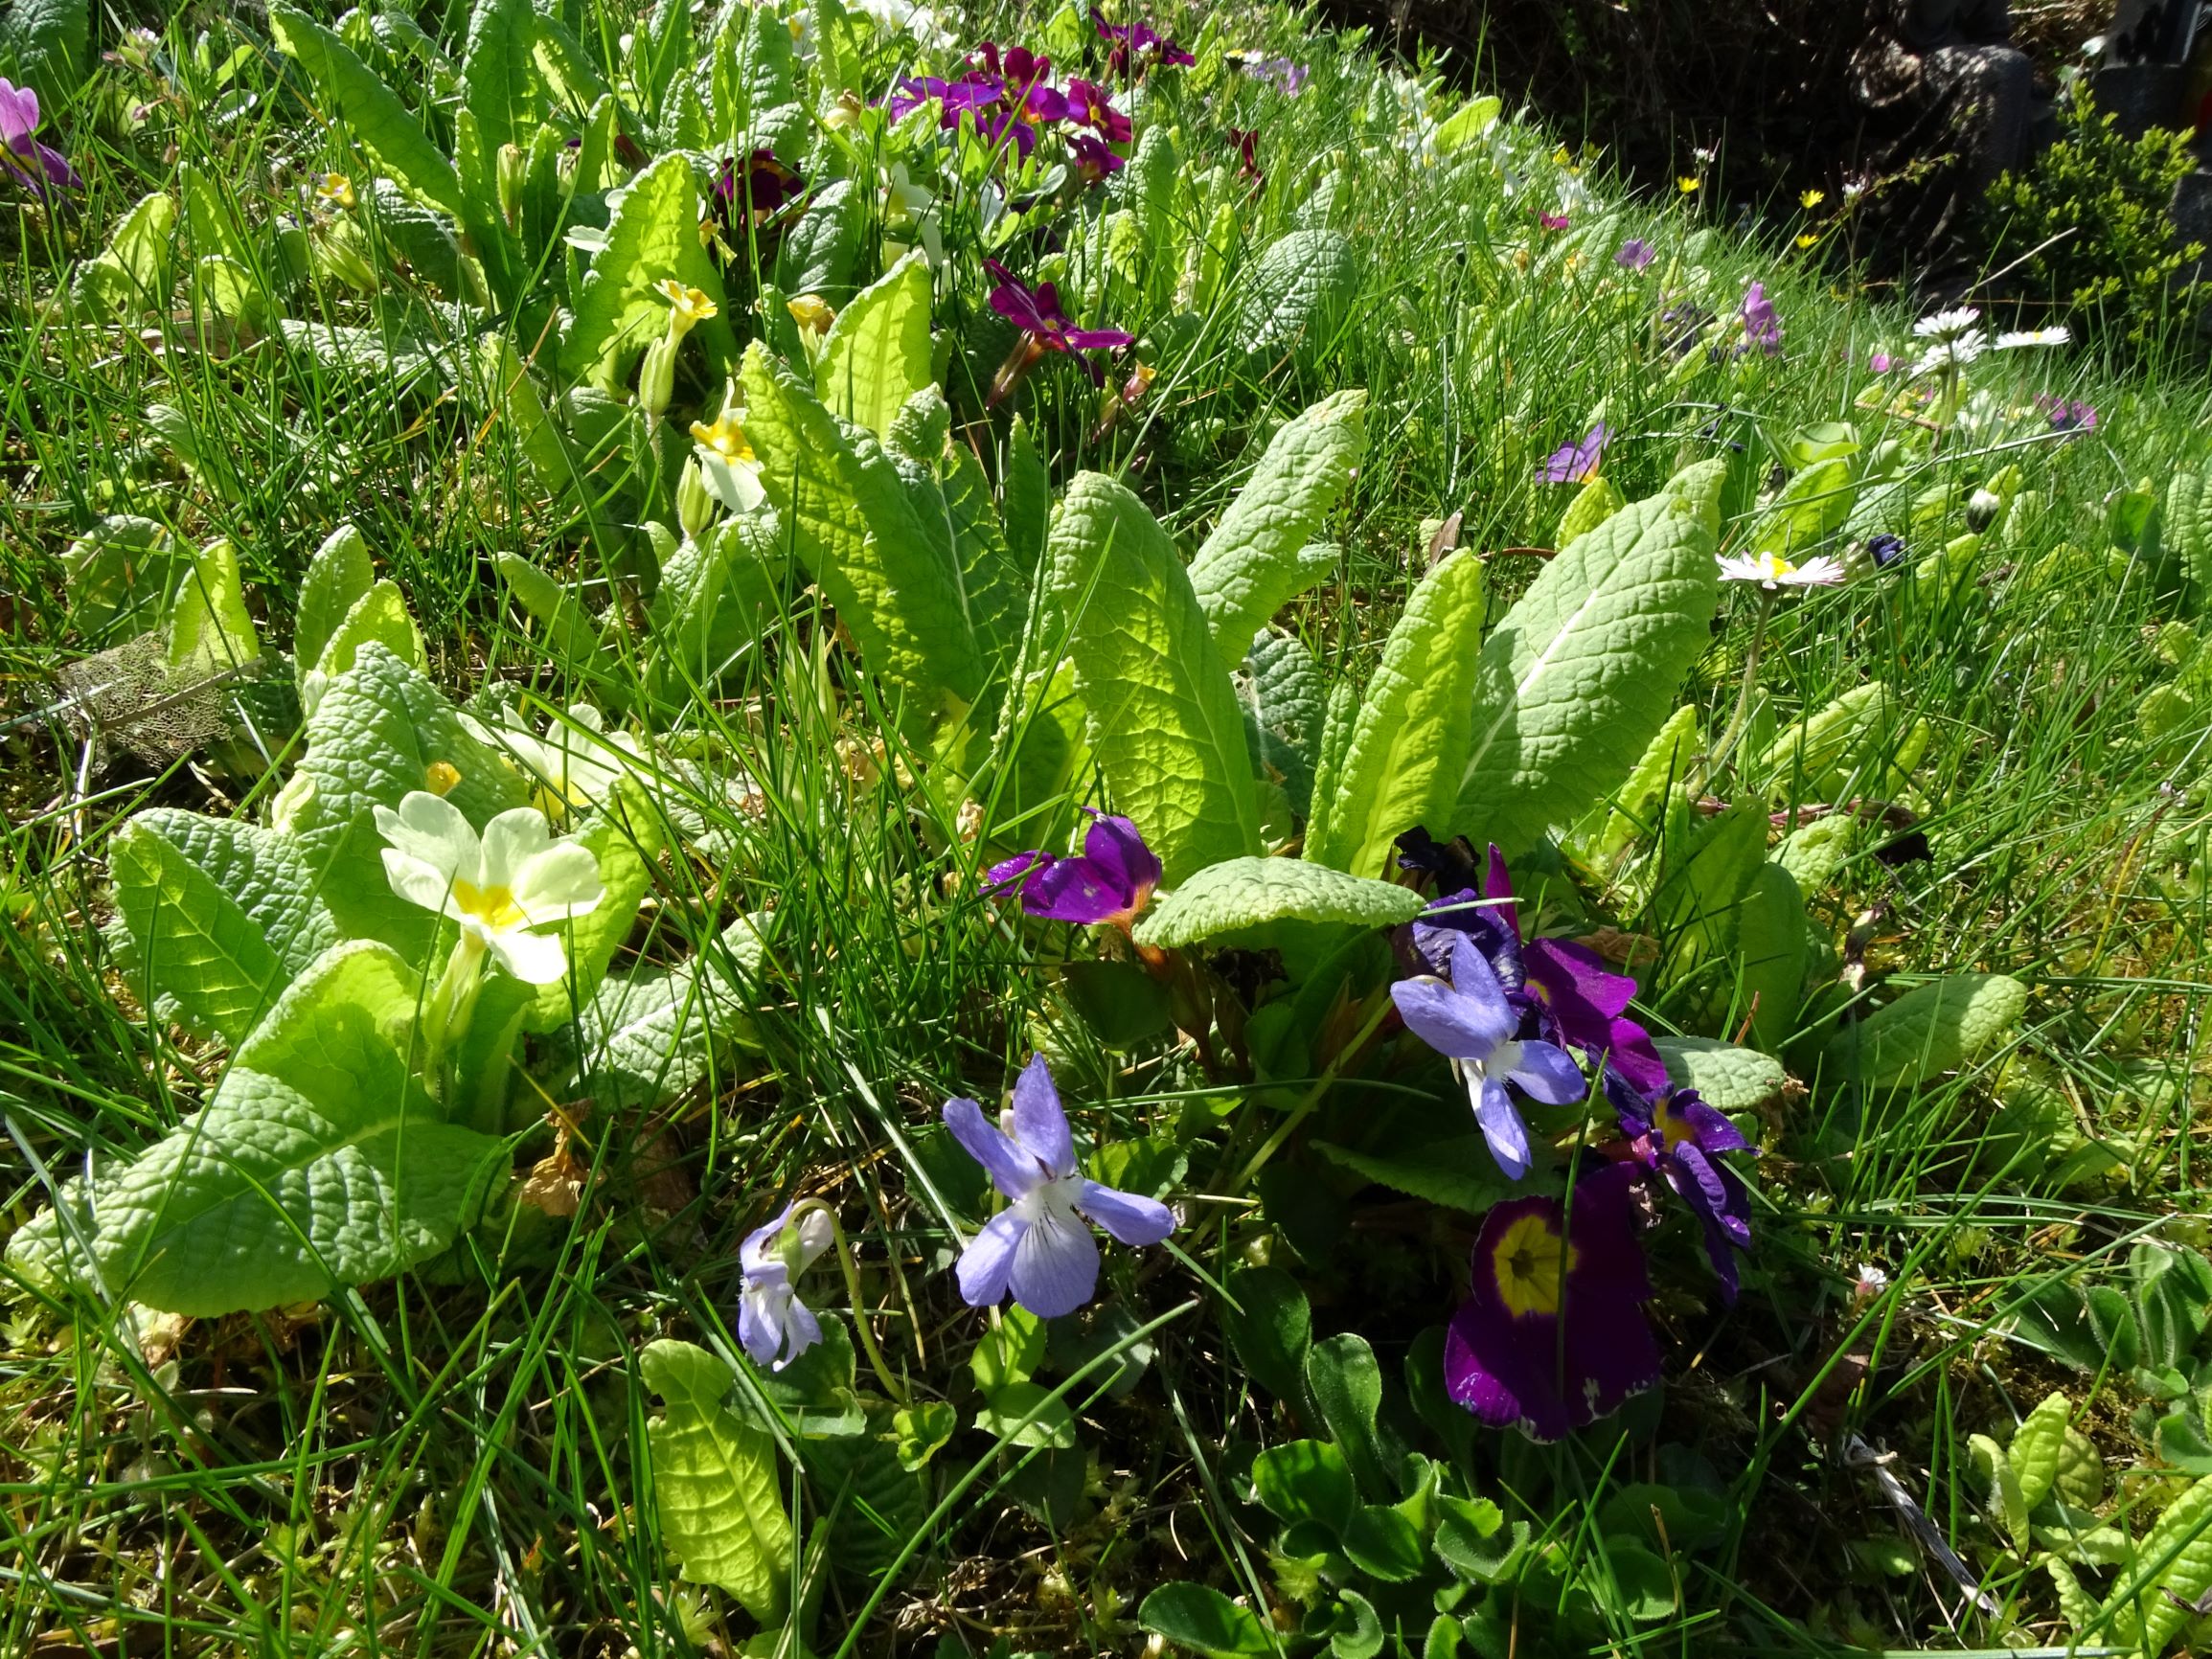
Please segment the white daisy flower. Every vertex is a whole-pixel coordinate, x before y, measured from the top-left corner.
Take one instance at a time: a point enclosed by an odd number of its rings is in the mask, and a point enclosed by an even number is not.
[[[1718,558],[1722,580],[1756,582],[1770,592],[1785,587],[1838,585],[1847,575],[1841,560],[1822,555],[1798,563],[1768,551],[1750,555],[1724,557]]]
[[[1988,344],[1987,335],[1969,334],[1937,342],[1933,350],[1913,364],[1913,375],[1927,375],[1962,368],[1977,359],[1984,352]]]
[[[1918,320],[1912,327],[1915,337],[1943,341],[1958,339],[1973,332],[1981,316],[1978,307],[1966,307],[1937,312]]]
[[[579,841],[553,838],[547,817],[535,807],[517,807],[492,817],[480,837],[459,808],[445,797],[415,790],[403,797],[399,808],[375,807],[376,823],[388,845],[382,854],[388,880],[399,897],[459,923],[465,942],[490,952],[513,977],[532,985],[557,984],[567,970],[562,939],[533,931],[592,911],[605,896],[597,861]]]
[[[2070,343],[2070,331],[2063,325],[2037,330],[2005,331],[1997,334],[1995,341],[1995,348],[2000,351],[2035,347],[2060,347]]]

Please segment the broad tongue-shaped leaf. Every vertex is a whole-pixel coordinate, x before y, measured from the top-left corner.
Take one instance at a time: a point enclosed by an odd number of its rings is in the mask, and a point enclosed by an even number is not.
[[[23,1230],[10,1249],[34,1270],[97,1280],[110,1295],[201,1318],[317,1299],[338,1286],[385,1278],[446,1247],[481,1199],[503,1156],[503,1143],[443,1121],[405,1053],[422,985],[396,954],[380,944],[356,941],[329,951],[287,991],[239,1048],[228,1072],[202,1110],[131,1164],[63,1190],[68,1224],[50,1211]]]
[[[701,206],[690,161],[682,153],[664,154],[632,182],[614,214],[604,247],[594,256],[559,352],[562,369],[572,375],[589,375],[608,390],[616,384],[621,364],[634,359],[665,329],[668,306],[653,293],[654,284],[669,277],[701,291],[720,305],[723,295],[721,277],[698,240]],[[736,362],[736,343],[725,311],[698,325],[695,333],[716,372],[727,372]]]
[[[1087,737],[1117,810],[1136,821],[1173,885],[1211,864],[1259,852],[1260,834],[1250,761],[1237,694],[1174,546],[1148,510],[1126,487],[1099,473],[1082,473],[1070,485],[1050,532],[1052,602],[1069,621],[1069,651],[1084,706]]]
[[[829,330],[815,373],[816,391],[827,408],[881,439],[889,438],[892,422],[909,398],[933,382],[929,330],[931,284],[926,258],[919,251],[911,252],[843,308]]]

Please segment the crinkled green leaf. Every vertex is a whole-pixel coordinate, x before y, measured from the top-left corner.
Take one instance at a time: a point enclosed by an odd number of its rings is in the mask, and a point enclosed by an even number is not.
[[[2184,1607],[2212,1588],[2212,1475],[2200,1479],[2168,1507],[2134,1550],[2135,1566],[2123,1579],[2105,1607],[2112,1639],[2155,1659],[2193,1616]]]
[[[1335,922],[1363,927],[1387,927],[1409,920],[1421,909],[1422,899],[1412,889],[1294,859],[1244,856],[1206,866],[1159,899],[1136,929],[1141,943],[1163,948],[1183,947],[1244,928],[1281,920]]]
[[[167,666],[173,680],[192,682],[240,668],[260,657],[259,638],[246,609],[237,552],[227,539],[216,539],[197,553],[180,577],[168,620]]]
[[[1358,1502],[1349,1466],[1340,1451],[1328,1441],[1306,1439],[1284,1443],[1263,1450],[1252,1463],[1252,1482],[1261,1503],[1281,1522],[1311,1521],[1339,1534],[1351,1520]]]
[[[749,1037],[750,980],[762,962],[762,939],[748,919],[741,919],[721,936],[729,955],[718,948],[674,968],[606,977],[556,1043],[554,1057],[564,1095],[592,1099],[602,1111],[653,1105],[677,1097],[707,1079],[732,1044]]]
[[[177,584],[180,562],[190,557],[185,549],[155,520],[131,515],[104,516],[67,549],[61,557],[72,628],[93,638],[135,624],[141,631],[148,627]]]
[[[133,970],[183,1022],[236,1043],[250,1031],[285,986],[338,940],[335,924],[316,893],[312,869],[290,837],[252,824],[157,807],[133,816],[110,842],[109,862],[119,916],[129,937]]]
[[[1626,507],[1627,502],[1617,486],[1602,473],[1589,476],[1565,509],[1554,536],[1554,545],[1563,547],[1600,525]]]
[[[927,257],[916,249],[851,301],[837,316],[825,339],[815,370],[815,389],[826,408],[882,438],[888,437],[892,420],[911,397],[933,383],[930,338],[931,284]]]
[[[1314,761],[1318,753],[1327,702],[1326,681],[1318,662],[1298,638],[1265,628],[1254,636],[1245,659],[1247,671],[1237,676],[1239,695],[1246,710],[1248,742],[1261,777],[1281,784],[1294,810],[1302,817],[1310,815]]]
[[[57,110],[77,88],[87,68],[90,21],[90,0],[11,0],[0,13],[0,68],[17,84],[34,87],[48,110]]]
[[[786,1610],[794,1546],[773,1438],[738,1415],[726,1403],[736,1380],[728,1365],[709,1352],[685,1342],[662,1340],[647,1344],[638,1356],[642,1380],[663,1402],[662,1414],[646,1424],[661,1538],[680,1564],[680,1578],[728,1590],[764,1626],[779,1624]]]
[[[357,527],[350,522],[339,525],[319,546],[301,581],[295,609],[294,657],[303,671],[320,665],[326,645],[355,605],[374,586],[376,580],[367,541]]]
[[[468,24],[462,72],[462,96],[487,154],[495,158],[503,146],[529,144],[539,121],[533,54],[538,26],[530,0],[478,0]]]
[[[915,496],[891,456],[872,434],[838,420],[756,340],[746,352],[742,373],[747,435],[762,462],[761,483],[800,557],[834,604],[869,670],[906,693],[912,712],[932,715],[952,699],[956,710],[973,702],[983,687],[984,668],[970,605],[943,514],[933,524],[918,511]]]
[[[1191,562],[1189,579],[1223,659],[1241,658],[1247,644],[1284,603],[1314,583],[1334,562],[1334,549],[1318,558],[1307,555],[1349,483],[1364,450],[1364,391],[1338,392],[1286,422],[1273,437],[1261,462]]]
[[[1257,1615],[1211,1587],[1185,1581],[1161,1584],[1146,1596],[1138,1610],[1138,1622],[1147,1629],[1178,1646],[1212,1659],[1257,1659],[1277,1654],[1280,1647]]]
[[[77,271],[72,295],[103,319],[115,320],[165,306],[169,296],[169,268],[177,217],[176,201],[164,191],[145,195],[118,223],[106,248]]]
[[[1314,228],[1290,231],[1269,245],[1239,279],[1239,299],[1230,336],[1254,356],[1273,356],[1321,339],[1340,318],[1359,282],[1359,261],[1350,242],[1334,229]]]
[[[1473,733],[1452,813],[1435,831],[1497,843],[1510,852],[1533,845],[1554,823],[1577,814],[1618,783],[1662,727],[1683,674],[1705,647],[1717,596],[1717,568],[1708,513],[1723,471],[1712,462],[1702,475],[1623,511],[1558,554],[1491,635],[1477,667]]]
[[[353,604],[327,642],[322,658],[314,666],[325,674],[341,673],[353,667],[363,647],[378,645],[400,661],[420,670],[427,668],[427,653],[398,584],[387,580],[377,581]]]
[[[51,1211],[26,1230],[25,1251],[57,1250],[77,1277],[96,1276],[111,1294],[201,1318],[320,1299],[336,1286],[380,1280],[447,1246],[505,1158],[502,1143],[442,1120],[404,1052],[422,986],[399,959],[381,944],[355,941],[328,952],[285,992],[243,1044],[206,1106],[129,1165],[100,1170],[88,1191],[76,1182],[60,1196],[76,1226],[64,1229]],[[89,1262],[76,1251],[80,1236],[90,1244]]]
[[[1754,1109],[1780,1094],[1788,1079],[1782,1061],[1772,1056],[1712,1038],[1670,1035],[1653,1038],[1671,1079],[1676,1086],[1696,1089],[1708,1102],[1725,1113]]]
[[[1101,474],[1085,472],[1070,484],[1050,533],[1052,600],[1071,622],[1069,645],[1091,746],[1117,810],[1130,817],[1163,862],[1166,882],[1178,884],[1209,865],[1257,852],[1260,836],[1250,764],[1235,690],[1174,545],[1147,509],[1125,486]]]
[[[1402,1149],[1376,1152],[1316,1140],[1311,1147],[1321,1157],[1366,1179],[1432,1203],[1477,1216],[1511,1193],[1512,1183],[1502,1175],[1480,1135],[1470,1134],[1436,1140]]]
[[[1454,810],[1471,739],[1487,592],[1482,563],[1470,549],[1449,554],[1416,587],[1385,646],[1381,661],[1354,706],[1354,716],[1320,830],[1310,825],[1305,858],[1364,876],[1378,876],[1387,868],[1395,837],[1418,826],[1440,830]]]
[[[2026,1010],[2027,987],[2002,974],[1961,973],[1921,985],[1865,1018],[1837,1032],[1828,1047],[1828,1059],[1870,1087],[1908,1086],[1969,1064],[2011,1034],[2018,1026]]]
[[[404,188],[457,218],[467,217],[467,206],[451,162],[427,136],[422,125],[387,85],[334,34],[303,12],[279,3],[269,8],[270,29],[279,48],[297,62],[328,103],[327,115],[342,120],[382,169]]]
[[[1817,545],[1836,532],[1848,517],[1853,498],[1849,463],[1842,459],[1825,459],[1804,467],[1790,477],[1751,536],[1750,549],[1802,561]]]
[[[2018,1479],[2023,1505],[2032,1511],[2052,1490],[2058,1479],[2065,1448],[2071,1403],[2064,1393],[2051,1393],[2016,1428],[2007,1454]]]
[[[1786,867],[1771,860],[1761,866],[1740,902],[1737,926],[1739,1001],[1760,1047],[1777,1050],[1793,1033],[1804,982],[1808,939],[1806,907],[1796,883]]]
[[[656,283],[672,278],[709,296],[723,312],[697,325],[692,333],[717,371],[728,371],[736,362],[736,341],[730,328],[720,274],[698,240],[701,206],[690,161],[683,153],[665,153],[631,182],[615,212],[604,245],[593,257],[560,349],[560,366],[572,376],[591,376],[609,390],[615,386],[620,367],[666,330],[669,307],[653,290]]]

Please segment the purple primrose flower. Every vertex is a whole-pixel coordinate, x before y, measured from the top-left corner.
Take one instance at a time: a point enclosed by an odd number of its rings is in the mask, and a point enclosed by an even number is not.
[[[1655,260],[1655,251],[1650,243],[1639,239],[1631,239],[1623,242],[1614,256],[1615,263],[1625,269],[1640,273],[1649,267]]]
[[[1087,132],[1077,132],[1068,139],[1068,149],[1073,168],[1086,184],[1097,185],[1126,166],[1126,160],[1094,134]]]
[[[1700,1220],[1709,1258],[1728,1302],[1734,1303],[1740,1284],[1733,1252],[1749,1247],[1749,1194],[1743,1182],[1715,1154],[1756,1151],[1728,1119],[1702,1100],[1694,1089],[1666,1088],[1651,1097],[1609,1075],[1605,1088],[1634,1161],[1661,1176]]]
[[[2093,405],[2082,400],[2071,400],[2047,393],[2038,393],[2034,399],[2035,407],[2046,417],[2053,430],[2066,433],[2092,430],[2097,426],[2097,412]]]
[[[1588,1086],[1569,1054],[1548,1040],[1517,1038],[1521,1018],[1484,952],[1470,933],[1452,935],[1448,980],[1425,973],[1392,985],[1392,998],[1408,1030],[1447,1057],[1466,1087],[1477,1124],[1495,1161],[1510,1178],[1520,1179],[1534,1166],[1527,1127],[1508,1089],[1509,1083],[1544,1104],[1566,1104],[1585,1099]]]
[[[1144,21],[1125,26],[1111,25],[1095,7],[1091,12],[1094,28],[1101,38],[1111,42],[1108,57],[1108,71],[1116,77],[1129,78],[1132,70],[1138,76],[1154,63],[1164,67],[1196,66],[1196,57],[1160,34]]]
[[[1473,1250],[1471,1294],[1450,1322],[1445,1349],[1445,1381],[1450,1397],[1489,1425],[1518,1428],[1537,1440],[1556,1440],[1615,1409],[1630,1397],[1660,1380],[1660,1357],[1641,1307],[1653,1295],[1640,1245],[1631,1189],[1638,1176],[1633,1165],[1611,1165],[1584,1176],[1566,1206],[1554,1197],[1536,1196],[1498,1203],[1487,1212]]]
[[[1566,231],[1570,224],[1570,216],[1564,213],[1556,214],[1547,212],[1539,214],[1539,220],[1540,228],[1547,232]]]
[[[755,220],[771,216],[797,199],[805,191],[805,180],[799,172],[779,161],[771,150],[758,148],[741,161],[725,157],[714,191],[716,210],[727,222],[738,213]]]
[[[0,170],[43,198],[50,185],[72,189],[81,185],[80,177],[62,154],[34,137],[41,119],[36,91],[0,79]]]
[[[1055,284],[1048,282],[1030,289],[995,260],[986,259],[984,267],[998,283],[988,297],[991,307],[1021,330],[1021,337],[995,378],[986,404],[992,407],[1009,396],[1023,375],[1049,352],[1076,355],[1084,352],[1106,351],[1133,345],[1135,336],[1123,330],[1076,329],[1062,310]],[[1104,384],[1104,373],[1095,363],[1078,356],[1095,384]]]
[[[1569,443],[1553,452],[1538,468],[1539,481],[1552,483],[1582,483],[1597,471],[1602,462],[1603,452],[1613,433],[1604,422],[1600,421],[1592,427],[1580,443]]]
[[[1092,127],[1105,142],[1125,145],[1133,138],[1133,127],[1129,117],[1112,106],[1106,90],[1086,80],[1075,79],[1070,80],[1065,96],[1066,120]]]
[[[1158,1200],[1107,1188],[1080,1174],[1069,1125],[1044,1058],[1034,1057],[1016,1081],[1012,1105],[993,1127],[974,1099],[948,1100],[942,1117],[958,1142],[986,1170],[1009,1205],[976,1234],[956,1264],[962,1297],[971,1307],[996,1306],[1011,1289],[1016,1304],[1040,1318],[1059,1318],[1086,1305],[1095,1289],[1101,1258],[1092,1224],[1131,1247],[1158,1243],[1174,1231],[1174,1214]]]
[[[1088,924],[1106,923],[1128,930],[1150,900],[1163,869],[1130,820],[1085,809],[1093,819],[1081,855],[1058,856],[1040,850],[1024,852],[992,867],[984,876],[987,893],[1017,885],[1024,912],[1039,919]]]
[[[1740,311],[1746,344],[1760,346],[1769,356],[1780,350],[1784,331],[1778,315],[1762,284],[1755,281],[1749,284],[1744,297]]]
[[[833,1242],[834,1231],[830,1215],[811,1207],[793,1224],[793,1205],[745,1238],[740,1251],[743,1275],[738,1333],[741,1344],[754,1363],[779,1371],[821,1339],[821,1328],[814,1314],[798,1300],[794,1281]]]

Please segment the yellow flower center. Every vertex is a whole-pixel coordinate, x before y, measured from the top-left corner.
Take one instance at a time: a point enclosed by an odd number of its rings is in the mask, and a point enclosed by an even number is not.
[[[480,888],[464,879],[456,878],[452,884],[452,897],[463,912],[495,931],[505,931],[526,924],[528,916],[516,902],[510,888],[504,885]]]
[[[724,461],[732,463],[754,462],[757,458],[736,415],[725,413],[712,424],[694,422],[689,432],[697,443]]]
[[[1493,1263],[1499,1293],[1511,1316],[1558,1315],[1562,1303],[1564,1279],[1575,1270],[1579,1255],[1546,1217],[1532,1214],[1511,1223],[1493,1251]]]
[[[718,315],[718,307],[703,291],[684,285],[674,278],[664,279],[655,284],[655,290],[668,302],[680,324],[686,328]]]
[[[449,793],[463,780],[460,771],[447,761],[436,761],[426,766],[424,774],[425,788],[430,793],[443,797]]]
[[[1793,561],[1767,550],[1756,556],[1755,568],[1761,580],[1779,580],[1795,573],[1797,568]]]
[[[805,294],[787,302],[787,310],[799,325],[816,333],[826,333],[833,322],[835,314],[832,307],[817,294]]]
[[[1653,1113],[1653,1124],[1659,1134],[1665,1148],[1670,1149],[1695,1139],[1695,1131],[1673,1110],[1671,1099],[1662,1101]]]

